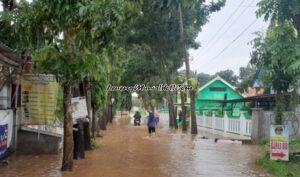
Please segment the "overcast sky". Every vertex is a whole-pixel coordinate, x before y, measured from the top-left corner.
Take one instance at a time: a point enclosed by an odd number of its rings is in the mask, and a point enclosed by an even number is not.
[[[196,50],[190,50],[191,62],[191,69],[199,73],[202,72],[212,74],[220,70],[231,69],[237,74],[239,73],[239,67],[247,65],[250,59],[251,46],[249,43],[255,36],[253,33],[257,31],[265,31],[268,24],[261,19],[255,21],[256,17],[255,12],[257,9],[256,5],[259,0],[227,0],[225,7],[219,11],[212,14],[207,24],[203,28],[202,32],[200,32],[196,41],[201,43],[202,47]],[[221,55],[220,53],[227,45],[228,47]],[[236,39],[234,43],[231,42]],[[241,4],[240,8],[237,7]],[[240,38],[236,37],[240,35]],[[226,24],[227,19],[229,19]],[[216,57],[219,53],[220,55]]]

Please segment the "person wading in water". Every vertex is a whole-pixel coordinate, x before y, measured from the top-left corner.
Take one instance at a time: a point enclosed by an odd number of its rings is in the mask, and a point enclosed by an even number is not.
[[[150,112],[148,118],[148,123],[147,123],[149,135],[150,137],[152,134],[153,132],[155,136],[156,130],[157,120],[152,112]]]

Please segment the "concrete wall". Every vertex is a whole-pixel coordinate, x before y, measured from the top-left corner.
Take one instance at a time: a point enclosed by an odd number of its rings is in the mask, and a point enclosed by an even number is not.
[[[268,141],[270,137],[270,125],[274,124],[275,122],[275,116],[273,112],[271,111],[264,111],[261,109],[253,109],[252,112],[252,127],[251,138],[254,143],[258,143],[264,141]],[[291,116],[291,113],[285,113],[284,119],[283,120],[284,124],[285,124],[289,125],[290,129],[290,135],[300,137],[300,113],[296,113],[296,120],[299,120],[297,121],[291,121],[293,120],[293,116]],[[295,128],[298,127],[298,129]],[[293,126],[291,125],[294,124]]]
[[[26,130],[20,129],[18,133],[17,153],[20,154],[34,154],[32,155],[39,154],[58,154],[60,151],[61,147],[62,137],[58,135],[50,134],[44,132],[40,132],[32,130]]]

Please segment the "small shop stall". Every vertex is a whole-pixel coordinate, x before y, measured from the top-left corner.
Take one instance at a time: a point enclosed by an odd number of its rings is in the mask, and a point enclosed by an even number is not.
[[[9,153],[11,149],[13,149],[15,133],[16,117],[16,111],[17,104],[18,95],[17,97],[18,83],[18,76],[22,69],[22,59],[20,55],[19,55],[13,50],[8,47],[0,41],[0,160],[6,157]]]

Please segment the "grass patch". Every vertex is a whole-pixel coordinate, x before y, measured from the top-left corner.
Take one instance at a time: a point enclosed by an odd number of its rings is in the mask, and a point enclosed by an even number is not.
[[[299,162],[295,162],[273,161],[269,160],[269,156],[265,156],[257,160],[257,164],[261,166],[270,174],[276,177],[300,177],[300,164]]]
[[[298,139],[294,139],[296,138],[292,139],[291,139],[290,143],[290,147],[292,152],[300,152],[300,140]]]
[[[93,138],[91,138],[91,145],[92,149],[99,149],[100,147],[97,142],[95,137]]]

